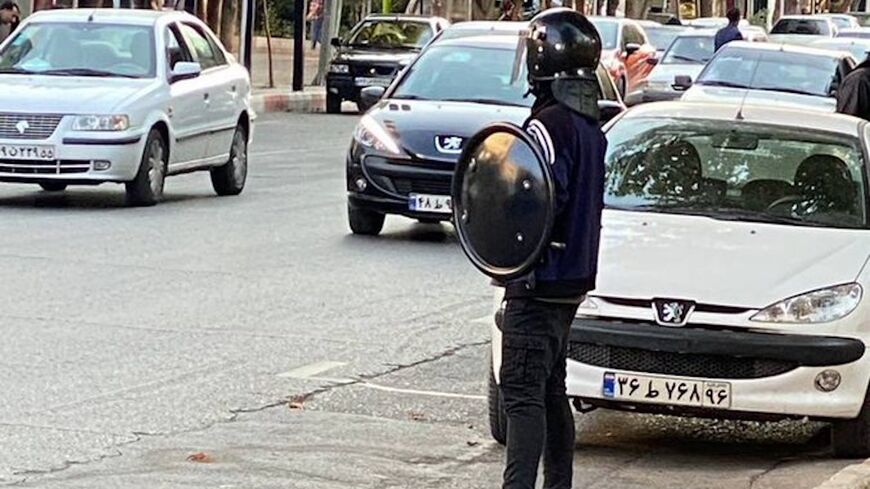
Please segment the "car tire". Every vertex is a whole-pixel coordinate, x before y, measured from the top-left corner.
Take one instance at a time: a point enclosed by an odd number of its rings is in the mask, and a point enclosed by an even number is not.
[[[379,234],[383,227],[385,216],[386,215],[358,207],[348,204],[348,216],[349,226],[353,234],[374,236]]]
[[[861,410],[857,418],[849,420],[839,421],[832,423],[831,434],[831,443],[834,455],[839,458],[865,458],[870,457],[870,400],[865,394],[865,400]]]
[[[44,191],[51,192],[59,192],[64,191],[67,187],[67,183],[57,182],[43,182],[38,184]]]
[[[148,134],[137,174],[133,180],[126,183],[126,192],[128,204],[135,206],[153,206],[162,199],[167,165],[167,156],[166,143],[158,129],[152,129]]]
[[[487,369],[489,373],[488,378],[488,414],[490,430],[491,435],[496,442],[503,445],[506,443],[507,427],[507,419],[504,405],[501,394],[500,388],[496,382],[494,374],[492,370],[492,362],[490,361]]]
[[[211,179],[214,191],[220,196],[231,196],[240,194],[244,188],[248,169],[248,137],[247,132],[242,125],[238,125],[235,130],[231,144],[229,160],[223,165],[212,169],[210,172]]]
[[[326,98],[326,109],[327,113],[332,114],[337,114],[341,113],[342,100],[340,96],[333,94],[327,93]]]

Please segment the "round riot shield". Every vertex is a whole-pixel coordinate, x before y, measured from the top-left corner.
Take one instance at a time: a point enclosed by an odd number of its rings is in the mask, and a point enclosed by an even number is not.
[[[457,165],[452,181],[452,200],[455,224],[463,250],[477,268],[487,275],[500,280],[508,280],[528,273],[538,261],[541,254],[548,244],[553,223],[554,187],[551,172],[537,145],[525,131],[513,124],[499,123],[486,127],[468,141]]]

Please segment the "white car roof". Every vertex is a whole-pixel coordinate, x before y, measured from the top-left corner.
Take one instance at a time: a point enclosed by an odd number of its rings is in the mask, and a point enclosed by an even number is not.
[[[144,9],[115,9],[111,8],[89,9],[80,8],[78,9],[63,9],[38,11],[27,18],[27,22],[83,22],[106,23],[117,23],[135,25],[155,25],[159,19],[197,19],[193,16],[183,11],[159,11]]]
[[[761,43],[757,43],[742,41],[734,41],[726,45],[725,48],[736,48],[758,50],[771,52],[776,51],[790,53],[801,53],[813,55],[819,55],[833,57],[838,54],[829,50],[814,48],[805,46],[767,42]]]
[[[467,21],[454,24],[447,28],[452,31],[472,30],[487,29],[496,32],[510,32],[514,31],[518,32],[528,26],[528,22],[516,21]]]
[[[683,102],[677,102],[664,102],[639,105],[626,112],[623,118],[627,119],[638,118],[657,118],[694,119],[716,121],[731,121],[738,120],[738,114],[743,122],[783,126],[793,128],[796,122],[800,120],[800,129],[805,130],[834,133],[859,138],[859,130],[862,120],[855,117],[833,113],[814,112],[812,117],[806,117],[806,111],[766,105],[758,106],[730,104]]]

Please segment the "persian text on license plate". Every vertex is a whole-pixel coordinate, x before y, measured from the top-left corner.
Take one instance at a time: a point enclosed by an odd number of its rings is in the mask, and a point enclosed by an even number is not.
[[[359,77],[355,79],[355,85],[359,87],[376,86],[387,87],[391,84],[392,80],[391,78],[371,77]]]
[[[452,212],[451,196],[447,196],[423,194],[409,194],[409,209],[412,211],[438,213],[448,214]]]
[[[666,377],[657,377],[607,372],[604,374],[602,391],[605,398],[617,400],[625,400],[648,403],[727,409],[731,408],[731,384],[724,382],[712,382]]]
[[[55,160],[55,150],[54,146],[46,145],[12,144],[0,144],[0,159],[13,160]]]

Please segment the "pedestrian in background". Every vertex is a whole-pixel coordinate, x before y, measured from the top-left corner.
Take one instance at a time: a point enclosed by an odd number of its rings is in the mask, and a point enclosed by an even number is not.
[[[321,36],[323,20],[323,0],[312,0],[309,4],[307,20],[310,22],[311,30],[312,49],[316,48]]]
[[[738,27],[741,17],[741,11],[737,8],[732,8],[727,12],[726,16],[729,22],[728,25],[720,29],[716,34],[714,40],[714,50],[717,51],[723,46],[730,42],[735,41],[743,40],[743,37]]]
[[[20,22],[20,10],[17,4],[10,0],[8,0],[0,4],[0,41],[2,41],[16,30]]]
[[[837,105],[837,112],[862,118],[866,120],[870,120],[870,58],[866,59],[848,74],[843,80],[838,88],[836,93]]]

